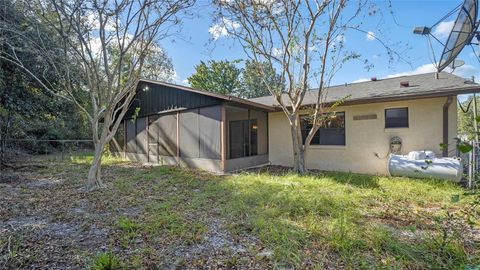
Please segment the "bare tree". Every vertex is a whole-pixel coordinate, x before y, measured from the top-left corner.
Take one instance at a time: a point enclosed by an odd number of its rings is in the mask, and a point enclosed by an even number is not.
[[[233,38],[242,45],[247,57],[257,62],[268,63],[268,67],[279,71],[284,88],[271,84],[265,83],[276,102],[285,114],[291,127],[291,134],[293,145],[294,170],[299,173],[306,173],[305,157],[309,146],[315,134],[322,125],[329,121],[329,115],[343,100],[330,104],[326,103],[326,89],[337,72],[345,62],[356,59],[361,61],[368,66],[368,61],[362,60],[360,55],[354,51],[347,50],[344,45],[346,31],[350,29],[363,31],[360,27],[362,19],[371,11],[367,1],[326,0],[215,0],[217,21],[214,30],[214,37],[222,34]],[[315,104],[307,107],[303,105],[304,98],[309,91],[311,82],[318,83],[317,91],[312,91],[316,98]],[[306,113],[312,126],[303,142],[301,116]],[[390,56],[394,56],[395,52],[385,46]]]
[[[103,186],[101,175],[102,154],[105,147],[113,138],[136,92],[137,85],[146,59],[154,50],[156,42],[172,34],[180,23],[181,16],[186,14],[188,8],[194,4],[195,0],[48,0],[24,0],[13,2],[17,5],[23,5],[31,13],[25,27],[18,27],[15,22],[5,23],[0,26],[2,31],[9,31],[26,44],[24,48],[35,52],[44,62],[46,72],[50,77],[35,73],[17,56],[18,47],[8,41],[3,41],[9,49],[0,51],[0,57],[17,65],[34,78],[46,89],[55,96],[69,100],[85,113],[90,121],[95,149],[93,160],[88,174],[87,189]],[[39,29],[45,27],[51,28],[53,35],[49,36],[41,35],[42,31],[29,31],[27,35],[25,29]],[[56,51],[48,47],[48,41],[53,39],[61,45]],[[88,95],[88,102],[82,102],[78,95]],[[57,80],[50,80],[53,75]]]

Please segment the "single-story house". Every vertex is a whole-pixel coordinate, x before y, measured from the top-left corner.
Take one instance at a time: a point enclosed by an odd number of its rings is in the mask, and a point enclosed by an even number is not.
[[[133,161],[186,166],[221,173],[267,164],[293,166],[293,153],[290,129],[287,119],[272,96],[267,96],[248,100],[167,83],[142,79],[138,86],[137,93],[116,136],[125,157]],[[480,85],[443,71],[437,76],[433,73],[367,81],[330,87],[326,89],[326,103],[330,104],[347,97],[341,105],[335,108],[335,116],[328,124],[321,128],[313,139],[307,155],[307,167],[311,169],[348,171],[372,174],[387,174],[387,156],[392,151],[391,144],[393,140],[402,142],[398,153],[407,153],[414,150],[432,150],[439,156],[456,156],[455,139],[457,135],[457,95],[480,92]],[[318,92],[312,90],[307,93],[303,104],[307,106],[315,103]],[[305,121],[304,128],[308,130],[309,122]],[[448,146],[441,149],[440,144]]]

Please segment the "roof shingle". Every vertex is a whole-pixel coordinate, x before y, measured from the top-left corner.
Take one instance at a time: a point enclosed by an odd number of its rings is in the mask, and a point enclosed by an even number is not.
[[[435,73],[430,73],[415,75],[398,77],[357,83],[353,83],[329,87],[325,89],[326,97],[325,99],[326,103],[333,103],[346,97],[344,104],[360,104],[378,102],[401,100],[405,100],[417,98],[440,97],[452,95],[464,94],[480,92],[480,85],[467,80],[458,76],[445,72],[441,72],[438,79],[435,78]],[[270,106],[279,106],[272,95],[250,99],[250,101]],[[318,96],[318,90],[310,90],[306,94],[302,105],[308,105],[315,104]],[[409,81],[409,87],[400,87],[400,81]],[[284,94],[282,98],[286,101],[288,97]]]

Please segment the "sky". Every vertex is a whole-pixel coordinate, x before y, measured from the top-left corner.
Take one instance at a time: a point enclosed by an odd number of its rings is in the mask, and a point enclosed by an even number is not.
[[[361,28],[369,33],[349,32],[345,34],[345,46],[348,50],[353,48],[375,66],[367,71],[360,62],[349,62],[337,73],[331,84],[334,85],[368,80],[372,77],[383,78],[436,71],[432,59],[432,52],[438,60],[442,51],[442,45],[434,42],[433,50],[430,50],[426,38],[422,36],[414,35],[412,30],[416,26],[431,26],[460,4],[460,0],[409,1],[392,0],[393,17],[388,11],[388,1],[375,1],[376,5],[382,10],[385,15],[383,19],[376,17],[369,18]],[[171,58],[175,69],[174,83],[188,85],[187,79],[194,71],[194,67],[202,61],[215,60],[227,60],[246,59],[242,48],[232,40],[217,31],[216,40],[211,33],[214,26],[212,20],[212,10],[205,0],[201,0],[195,9],[197,14],[191,18],[184,20],[183,26],[179,34],[161,42],[162,46]],[[465,65],[456,69],[453,73],[466,78],[474,76],[480,81],[480,63],[476,58],[471,48],[467,46],[457,59],[465,60]],[[391,44],[401,43],[393,47],[398,51],[403,51],[402,57],[408,59],[408,63],[400,61],[389,62],[386,51],[383,47],[373,36],[377,36]],[[445,41],[452,26],[456,16],[454,15],[439,23],[432,31],[440,40]]]

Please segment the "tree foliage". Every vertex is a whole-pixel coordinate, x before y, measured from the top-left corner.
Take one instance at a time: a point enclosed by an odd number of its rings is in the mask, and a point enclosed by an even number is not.
[[[149,53],[146,55],[143,66],[142,71],[141,77],[144,79],[154,80],[168,82],[172,82],[175,76],[175,72],[172,61],[165,50],[161,46],[156,45],[151,48]]]
[[[242,75],[242,90],[239,97],[248,98],[252,98],[271,95],[269,91],[268,92],[269,85],[273,85],[274,88],[283,89],[284,87],[282,84],[280,76],[276,73],[275,69],[265,62],[257,62],[250,60],[246,60]]]
[[[458,134],[465,139],[470,140],[475,140],[474,120],[475,122],[473,111],[474,108],[473,103],[473,95],[471,95],[463,102],[458,106]],[[477,104],[480,104],[480,97],[477,97]]]
[[[46,91],[55,96],[71,102],[85,115],[89,122],[95,147],[95,152],[87,183],[89,189],[103,185],[101,178],[101,161],[104,148],[113,138],[136,92],[136,88],[147,60],[158,46],[158,41],[172,34],[174,27],[180,24],[185,11],[194,4],[195,0],[149,0],[101,1],[79,0],[75,1],[59,0],[45,1],[41,0],[15,1],[13,5],[21,5],[26,7],[28,18],[25,29],[20,28],[15,20],[10,20],[2,25],[1,31],[10,33],[15,38],[3,40],[6,48],[0,52],[0,59],[13,63],[22,69],[38,82]],[[43,72],[38,74],[23,59],[18,57],[19,48],[16,46],[15,39],[23,44],[23,48],[43,60]],[[59,49],[52,51],[48,45],[52,42],[59,45]],[[87,96],[87,103],[83,103],[80,97]],[[44,31],[37,31],[44,28],[50,31],[47,36]],[[26,29],[33,29],[30,36]]]
[[[0,150],[3,154],[8,139],[82,139],[87,138],[89,130],[85,117],[78,114],[78,109],[65,100],[60,100],[44,89],[39,82],[30,76],[19,66],[9,61],[0,58]],[[1,51],[7,51],[11,45],[17,48],[16,55],[26,65],[30,67],[30,71],[40,78],[51,75],[50,71],[44,69],[44,60],[26,47],[24,43],[9,31],[3,31],[0,36]],[[2,28],[10,22],[16,22],[10,29],[20,32],[27,36],[33,37],[37,35],[32,31],[43,31],[42,35],[49,35],[53,32],[43,27],[35,29],[28,27],[28,11],[24,5],[18,4],[14,6],[12,2],[7,0],[0,7],[0,24]],[[53,53],[59,49],[59,45],[50,38],[47,49]],[[39,149],[24,149],[34,151]]]
[[[290,126],[293,149],[293,162],[295,171],[301,173],[307,172],[305,158],[311,141],[320,127],[325,121],[325,116],[330,110],[326,101],[326,89],[335,75],[348,61],[359,60],[369,67],[367,59],[361,59],[361,55],[355,50],[348,50],[345,46],[345,36],[348,30],[369,33],[361,28],[368,16],[375,15],[376,11],[369,0],[356,1],[342,0],[312,0],[308,1],[298,0],[269,1],[259,0],[215,0],[216,9],[215,18],[215,29],[222,29],[222,35],[232,38],[241,45],[248,58],[257,63],[266,63],[267,70],[260,68],[261,77],[278,106],[285,114]],[[302,135],[300,114],[305,108],[303,101],[306,94],[311,89],[310,82],[316,82],[315,102],[309,106],[312,121],[311,128],[306,136]],[[268,74],[271,69],[278,71],[281,84],[267,84]],[[388,56],[401,58],[401,55],[390,49],[385,42],[380,42],[387,50]]]
[[[237,95],[240,93],[241,81],[240,82],[241,69],[236,66],[239,62],[239,60],[231,61],[221,60],[223,61],[215,61],[211,60],[206,63],[202,61],[197,65],[195,67],[195,73],[187,79],[192,87],[206,90],[215,93],[230,95]]]
[[[188,78],[188,80],[192,87],[197,88],[216,93],[232,95],[243,98],[252,98],[270,95],[268,89],[268,85],[274,85],[274,87],[283,87],[281,81],[280,77],[273,68],[266,63],[261,63],[250,60],[246,60],[243,68],[238,66],[242,60],[228,61],[227,60],[219,61],[209,60],[208,63],[202,62],[195,67],[195,73]]]

